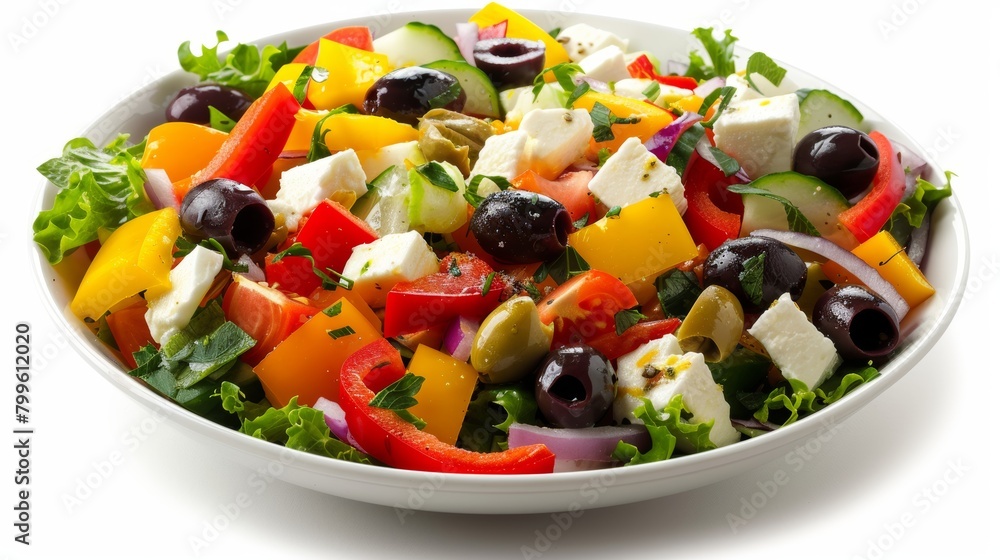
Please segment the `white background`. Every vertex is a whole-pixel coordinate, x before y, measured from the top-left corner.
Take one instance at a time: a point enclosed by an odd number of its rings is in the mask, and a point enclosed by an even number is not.
[[[546,558],[755,558],[790,556],[842,558],[982,557],[987,549],[996,552],[997,401],[996,309],[1000,267],[993,212],[998,206],[995,143],[998,48],[990,40],[997,15],[943,0],[854,0],[823,3],[786,0],[703,0],[696,2],[508,0],[511,7],[590,12],[661,23],[685,29],[707,24],[733,28],[743,45],[813,73],[855,95],[909,132],[944,167],[960,174],[954,185],[970,224],[973,254],[966,300],[950,330],[917,368],[854,417],[799,470],[783,458],[716,485],[645,503],[586,512],[547,547],[537,536],[553,523],[551,516],[467,516],[421,513],[400,521],[392,509],[346,501],[279,482],[270,483],[201,553],[204,558],[371,556],[523,558],[522,547],[537,547]],[[13,543],[14,454],[7,439],[0,440],[0,552],[9,558],[182,558],[196,555],[190,541],[248,486],[251,470],[216,457],[209,446],[154,418],[85,365],[69,347],[63,347],[28,266],[30,224],[40,180],[33,167],[58,154],[63,144],[127,93],[176,68],[175,50],[180,41],[209,42],[218,28],[241,41],[326,21],[418,9],[479,6],[469,2],[395,0],[368,2],[258,2],[247,0],[140,2],[18,1],[0,3],[0,56],[4,174],[0,248],[5,256],[2,353],[10,363],[16,322],[32,323],[37,367],[33,378],[32,546]],[[735,531],[728,520],[780,469],[790,474],[790,481]],[[0,424],[13,427],[13,375],[0,376]],[[65,503],[88,477],[100,482],[78,506]],[[122,461],[111,470],[100,467],[118,453]]]

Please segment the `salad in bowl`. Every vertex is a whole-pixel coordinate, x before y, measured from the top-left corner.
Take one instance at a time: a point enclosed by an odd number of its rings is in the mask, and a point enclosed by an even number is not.
[[[342,461],[421,471],[483,475],[613,468],[674,460],[770,437],[875,381],[918,327],[913,314],[938,295],[922,271],[937,205],[951,194],[950,175],[932,178],[930,165],[891,132],[872,125],[856,104],[835,92],[799,82],[763,52],[737,57],[732,33],[697,28],[698,48],[681,60],[631,45],[628,37],[585,22],[550,31],[494,2],[451,29],[416,20],[375,38],[365,26],[339,26],[301,48],[282,44],[179,47],[180,66],[193,77],[163,102],[163,118],[141,138],[121,135],[102,147],[78,138],[39,169],[58,190],[33,224],[39,251],[56,269],[69,260],[86,265],[67,310],[115,356],[134,382],[202,418],[261,440]]]

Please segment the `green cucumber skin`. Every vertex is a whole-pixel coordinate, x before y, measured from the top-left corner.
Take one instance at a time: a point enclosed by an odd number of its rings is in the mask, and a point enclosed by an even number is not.
[[[765,175],[752,182],[752,186],[777,194],[791,201],[810,221],[824,237],[846,248],[852,248],[857,245],[857,241],[838,221],[839,214],[849,208],[849,203],[837,189],[824,183],[816,178],[790,171]],[[744,212],[740,235],[742,237],[759,229],[772,229],[787,230],[787,218],[780,203],[757,195],[743,194]]]
[[[411,22],[383,36],[376,39],[373,43],[374,50],[387,56],[391,65],[396,68],[409,65],[422,65],[433,61],[445,59],[450,60],[464,60],[455,42],[435,25],[416,22]]]
[[[837,125],[844,126],[868,132],[862,129],[864,118],[862,114],[852,103],[829,91],[820,89],[813,89],[801,95],[800,108],[800,122],[797,137],[797,141],[814,130],[827,126]]]
[[[499,119],[503,116],[498,93],[485,73],[467,62],[452,60],[438,60],[424,65],[425,67],[441,71],[451,75],[459,81],[467,97],[464,112],[478,117]]]

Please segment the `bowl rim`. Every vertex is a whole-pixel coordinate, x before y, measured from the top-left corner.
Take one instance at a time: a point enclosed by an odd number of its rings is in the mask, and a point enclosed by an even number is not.
[[[100,342],[58,302],[51,286],[53,268],[30,237],[33,268],[44,305],[59,326],[70,332],[68,339],[79,355],[105,378],[144,407],[164,414],[183,428],[217,444],[260,459],[276,458],[292,452],[296,469],[325,477],[401,489],[413,488],[433,477],[444,477],[453,493],[475,495],[508,493],[513,487],[523,492],[571,491],[604,472],[614,472],[617,485],[647,484],[710,469],[721,469],[790,446],[824,430],[835,430],[837,425],[900,379],[938,342],[957,312],[968,279],[970,256],[968,228],[956,194],[941,203],[933,217],[931,243],[941,228],[950,228],[955,236],[958,265],[953,274],[954,285],[931,324],[910,325],[904,339],[909,343],[880,369],[880,378],[856,388],[836,403],[776,431],[704,453],[674,457],[667,461],[601,471],[562,472],[528,475],[481,475],[454,473],[433,473],[351,463],[289,449],[248,436],[203,418],[162,397],[132,377],[106,353],[99,351]],[[941,169],[905,131],[848,93],[814,75],[776,60],[797,77],[805,78],[841,95],[894,131],[893,137],[926,158],[936,177],[942,177]],[[177,69],[141,87],[110,106],[79,135],[93,138],[101,123],[108,121],[124,102],[187,76],[183,70]],[[308,33],[318,36],[335,25],[368,25],[371,16],[310,25],[270,35],[249,42],[261,45]],[[464,21],[475,9],[435,9],[399,12],[391,15],[410,21],[417,19]],[[569,15],[570,20],[600,22],[606,27],[628,28],[639,24],[687,36],[690,32],[665,25],[579,13]],[[37,193],[32,209],[38,212],[56,187],[42,179],[43,188]],[[550,12],[535,10],[518,11],[533,21]],[[737,43],[737,53],[746,55],[755,51]],[[451,507],[441,511],[458,511]],[[933,298],[943,297],[940,291]]]

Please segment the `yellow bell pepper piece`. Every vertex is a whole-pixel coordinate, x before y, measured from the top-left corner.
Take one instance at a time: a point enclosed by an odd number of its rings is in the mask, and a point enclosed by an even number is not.
[[[170,289],[169,275],[173,261],[172,253],[175,241],[182,234],[177,212],[169,207],[137,217],[125,223],[112,233],[101,247],[88,268],[70,305],[72,312],[81,319],[98,319],[113,306],[131,296],[145,290],[148,298],[157,297]]]
[[[888,231],[882,231],[851,250],[855,255],[874,268],[886,280],[891,283],[911,308],[915,307],[934,294],[935,290],[917,266]],[[831,281],[838,283],[848,283],[861,284],[860,280],[835,263],[829,261],[823,265],[823,271]]]
[[[301,151],[308,152],[311,146],[312,137],[316,124],[328,113],[325,111],[318,111],[306,109],[299,109],[295,116],[295,121],[292,130],[283,150],[285,152]]]
[[[635,136],[644,142],[673,121],[674,117],[669,111],[644,101],[607,93],[589,91],[573,102],[573,108],[581,108],[591,111],[598,102],[607,107],[613,115],[622,118],[638,117],[638,122],[631,124],[613,124],[611,128],[615,139],[596,143],[597,149],[608,148],[614,153],[628,137]]]
[[[543,29],[525,17],[514,11],[495,2],[491,2],[469,18],[469,22],[478,24],[481,28],[490,26],[506,20],[507,24],[506,36],[509,37],[543,42],[545,46],[545,69],[570,60],[565,48]]]
[[[626,284],[655,278],[665,271],[696,256],[698,251],[681,217],[669,197],[661,196],[656,198],[651,197],[624,207],[617,217],[606,217],[571,234],[568,239],[569,245],[575,249],[592,268],[605,271],[617,277]]]
[[[279,83],[283,83],[290,92],[294,90],[296,81],[308,65],[301,63],[287,63],[277,70],[274,76],[267,86],[265,91],[272,89]]]
[[[321,38],[316,65],[329,71],[327,79],[322,82],[311,81],[307,90],[307,98],[315,108],[323,110],[333,109],[346,104],[352,104],[361,108],[365,94],[373,83],[391,70],[387,56],[344,45]]]
[[[478,373],[468,363],[459,361],[449,355],[421,344],[417,348],[408,366],[408,371],[425,379],[415,397],[418,403],[408,410],[427,423],[423,431],[434,435],[444,443],[455,444],[478,378]]]
[[[204,168],[215,155],[228,137],[227,133],[202,125],[185,122],[168,122],[154,127],[149,134],[140,164],[145,169],[163,169],[172,182],[182,181]]]
[[[419,139],[419,132],[412,126],[387,118],[371,115],[341,113],[330,116],[323,124],[323,131],[330,131],[324,134],[328,149],[333,152],[349,149],[359,150],[375,150],[391,144],[411,141]]]
[[[320,396],[337,402],[339,395],[339,374],[344,361],[353,353],[364,346],[381,338],[381,333],[373,327],[366,317],[346,298],[339,299],[340,312],[332,316],[320,311],[274,348],[254,369],[261,382],[268,401],[275,407],[284,407],[296,395],[301,405],[312,406]]]
[[[674,101],[669,106],[673,109],[675,109],[681,112],[698,112],[703,102],[703,98],[697,95],[690,95]]]

